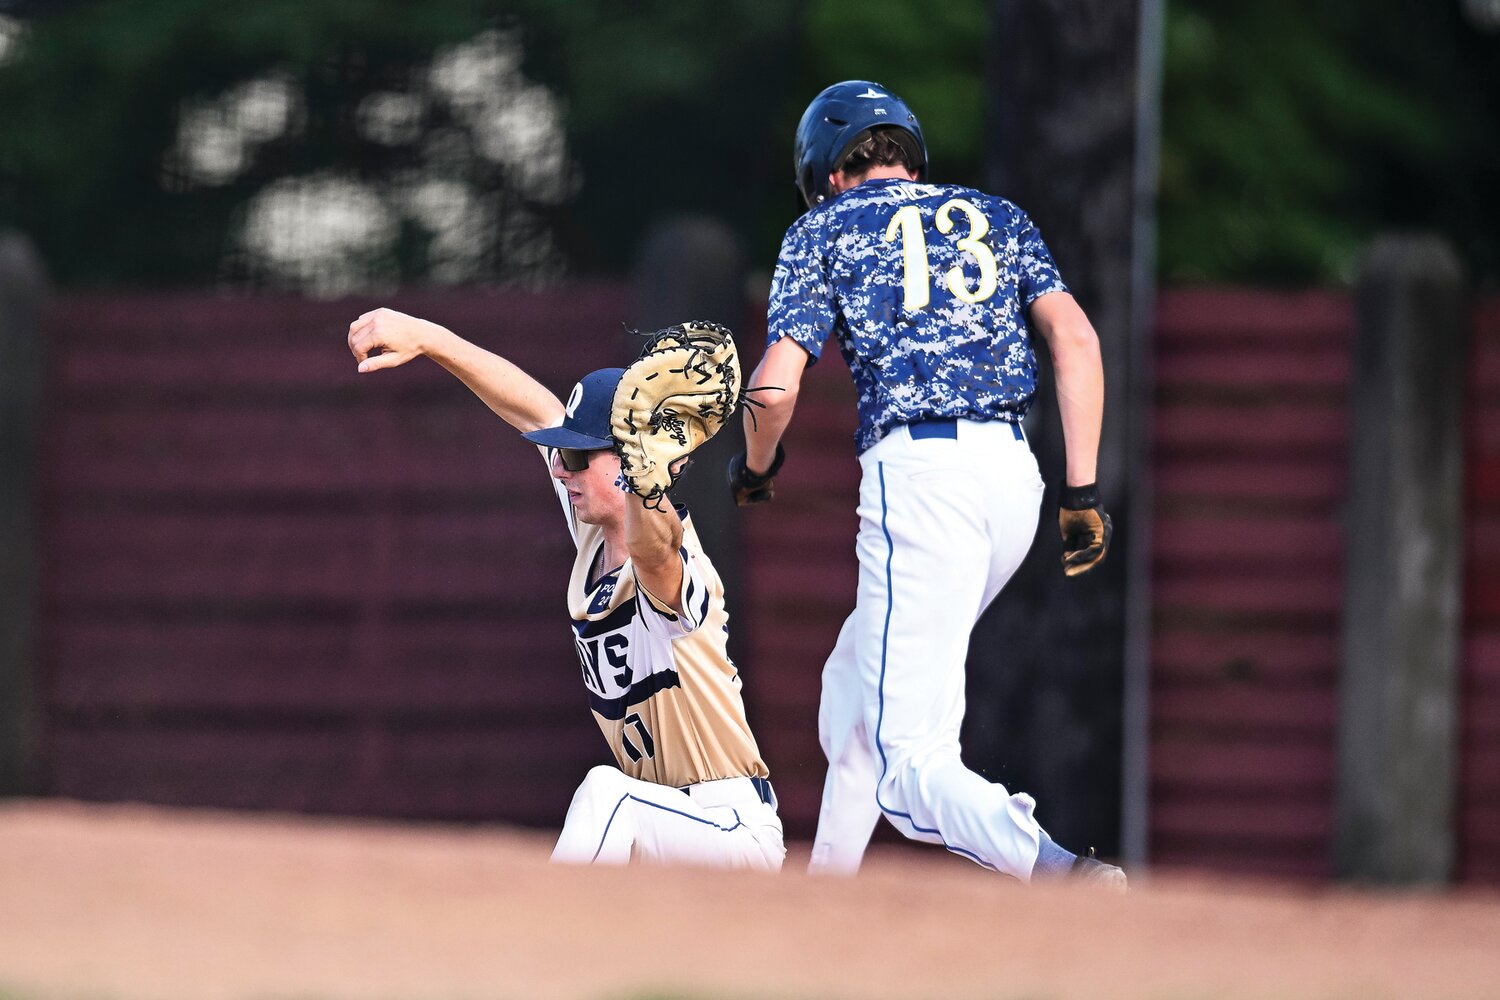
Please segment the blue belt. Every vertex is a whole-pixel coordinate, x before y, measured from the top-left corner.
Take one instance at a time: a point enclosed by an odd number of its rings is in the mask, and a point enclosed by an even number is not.
[[[750,781],[761,801],[774,809],[778,807],[778,801],[770,781],[766,778],[749,776]],[[681,786],[679,790],[686,794],[690,794],[690,789],[695,786]]]
[[[751,777],[751,781],[763,803],[775,809],[778,803],[773,789],[768,779],[759,777]]]
[[[935,438],[957,439],[957,418],[951,418],[925,420],[907,425],[910,437],[915,440]],[[1023,435],[1019,423],[1015,421],[1007,421],[1016,440],[1023,440]]]

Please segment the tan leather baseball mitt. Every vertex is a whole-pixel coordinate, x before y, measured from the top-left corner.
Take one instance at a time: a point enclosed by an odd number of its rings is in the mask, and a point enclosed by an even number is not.
[[[741,370],[730,330],[718,324],[694,320],[656,332],[621,379],[613,400],[611,422],[624,480],[645,505],[657,507],[686,464],[683,460],[720,430],[742,398]]]

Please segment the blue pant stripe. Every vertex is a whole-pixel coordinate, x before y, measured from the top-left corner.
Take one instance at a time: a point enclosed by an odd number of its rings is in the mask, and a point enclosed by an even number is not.
[[[893,541],[887,524],[888,510],[884,464],[878,463],[882,508],[881,526],[887,543],[886,580],[887,590],[887,607],[883,630],[880,675],[878,690],[878,710],[875,740],[882,765],[881,775],[877,785],[876,794],[877,804],[883,813],[904,818],[917,831],[938,836],[947,850],[968,858],[983,867],[996,870],[993,866],[971,851],[949,844],[939,830],[922,827],[916,823],[910,814],[887,807],[880,799],[880,788],[884,781],[888,770],[888,760],[881,739],[884,711],[884,682],[887,664],[889,632],[894,602],[892,569],[894,552]]]
[[[597,858],[603,847],[615,817],[619,809],[630,796],[628,794],[621,797],[612,811],[609,819],[606,824],[598,846],[595,853],[591,859],[591,863],[597,860]]]
[[[722,832],[731,832],[741,827],[743,824],[737,810],[732,809],[736,821],[733,826],[725,827],[711,820],[684,812],[626,793],[617,802],[606,825],[591,861],[596,861],[607,839],[607,835],[620,808],[628,799],[702,824],[714,827]]]

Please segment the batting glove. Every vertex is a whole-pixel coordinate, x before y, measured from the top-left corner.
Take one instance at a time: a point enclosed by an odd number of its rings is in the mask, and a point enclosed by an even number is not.
[[[1112,536],[1112,521],[1102,506],[1096,484],[1092,483],[1085,486],[1064,488],[1060,499],[1059,526],[1063,544],[1062,562],[1065,574],[1070,577],[1078,576],[1090,570],[1105,559]]]
[[[730,459],[726,472],[728,485],[737,505],[741,507],[770,502],[774,497],[774,477],[784,463],[785,453],[778,443],[773,463],[764,473],[754,473],[748,468],[746,452],[741,452]]]

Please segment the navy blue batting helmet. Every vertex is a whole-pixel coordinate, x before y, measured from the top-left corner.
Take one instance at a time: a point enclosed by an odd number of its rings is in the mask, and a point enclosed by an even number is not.
[[[857,80],[838,83],[825,89],[809,104],[797,128],[794,151],[794,166],[796,183],[807,205],[811,208],[831,195],[828,176],[840,168],[851,150],[873,128],[892,125],[897,129],[892,136],[906,151],[919,177],[926,177],[928,157],[920,123],[905,102],[886,88],[870,81]]]

